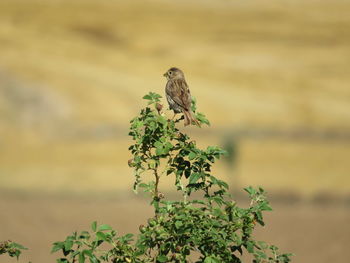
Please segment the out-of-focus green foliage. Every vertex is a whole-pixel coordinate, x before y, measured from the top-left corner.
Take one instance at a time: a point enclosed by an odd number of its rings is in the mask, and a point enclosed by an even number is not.
[[[5,241],[1,242],[0,243],[0,255],[3,254],[7,254],[11,257],[15,257],[18,259],[22,252],[22,250],[27,250],[27,248],[26,248],[20,244],[14,242],[10,240]]]

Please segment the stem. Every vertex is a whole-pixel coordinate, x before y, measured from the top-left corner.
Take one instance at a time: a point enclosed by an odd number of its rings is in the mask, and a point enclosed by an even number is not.
[[[158,174],[158,170],[159,169],[155,168],[152,170],[154,171],[155,179],[155,184],[154,195],[154,199],[158,199],[158,195],[159,191],[158,188],[160,176]]]
[[[187,192],[185,189],[183,196],[184,200],[184,204],[187,204],[187,195],[188,197]]]
[[[158,188],[160,176],[158,173],[158,169],[156,168],[153,169],[155,177],[155,182],[154,195],[153,199],[155,210],[155,216],[158,217],[159,205],[160,198],[159,197],[159,192]]]
[[[76,256],[74,256],[73,259],[72,263],[75,263],[76,261]],[[81,246],[79,244],[76,250],[79,250]]]

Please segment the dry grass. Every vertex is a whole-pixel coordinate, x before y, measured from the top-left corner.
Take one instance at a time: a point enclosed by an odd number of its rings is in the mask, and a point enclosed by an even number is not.
[[[125,189],[131,185],[130,171],[126,168],[127,152],[126,131],[128,122],[137,112],[142,104],[140,97],[150,90],[162,93],[165,81],[160,75],[170,66],[176,65],[184,69],[193,93],[199,102],[200,111],[205,112],[215,128],[240,127],[244,126],[285,128],[302,127],[308,128],[345,130],[350,128],[350,74],[349,70],[350,52],[350,4],[346,1],[295,1],[291,2],[271,1],[200,1],[132,1],[83,0],[77,1],[1,0],[0,5],[0,67],[7,75],[20,80],[25,91],[31,86],[30,94],[41,94],[38,99],[42,106],[35,108],[27,100],[9,101],[0,88],[1,134],[4,139],[0,146],[0,183],[4,189],[35,189],[43,191],[73,191]],[[238,180],[243,184],[261,184],[270,189],[291,189],[306,193],[324,190],[350,191],[349,185],[343,182],[349,180],[350,166],[347,160],[350,155],[348,145],[323,143],[272,141],[242,141]],[[72,131],[105,125],[118,125],[124,133],[115,139],[91,140],[80,135],[70,136]],[[218,138],[197,138],[199,142],[218,143]],[[224,173],[223,166],[217,171]]]

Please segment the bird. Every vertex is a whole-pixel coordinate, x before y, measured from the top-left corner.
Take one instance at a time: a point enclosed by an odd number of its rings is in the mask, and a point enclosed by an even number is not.
[[[184,125],[187,126],[193,123],[199,126],[201,125],[194,115],[191,108],[192,101],[190,91],[185,79],[183,71],[175,67],[171,67],[164,75],[167,79],[165,90],[166,96],[170,109],[174,111],[173,120],[177,113],[183,113],[184,117]]]

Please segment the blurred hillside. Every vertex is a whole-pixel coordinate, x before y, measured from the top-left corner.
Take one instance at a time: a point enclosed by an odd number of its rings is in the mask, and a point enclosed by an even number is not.
[[[199,131],[194,128],[188,130],[200,144],[222,144],[226,137],[233,137],[235,131],[243,130],[254,135],[239,137],[237,144],[238,158],[234,178],[230,179],[224,163],[216,169],[226,178],[242,185],[259,184],[272,191],[291,191],[306,194],[335,191],[339,195],[350,191],[350,144],[348,135],[350,131],[350,2],[341,0],[327,1],[181,1],[37,0],[1,0],[0,5],[0,184],[2,189],[13,190],[56,192],[118,191],[130,188],[133,178],[126,164],[128,157],[127,147],[130,142],[127,136],[129,120],[136,115],[143,103],[141,97],[150,90],[163,94],[166,80],[161,75],[171,66],[178,66],[184,70],[193,95],[197,98],[199,110],[211,120],[212,127]],[[315,134],[340,134],[340,140],[326,140],[321,136],[298,139],[288,136],[260,138],[253,132],[262,130],[281,131],[306,131]]]

